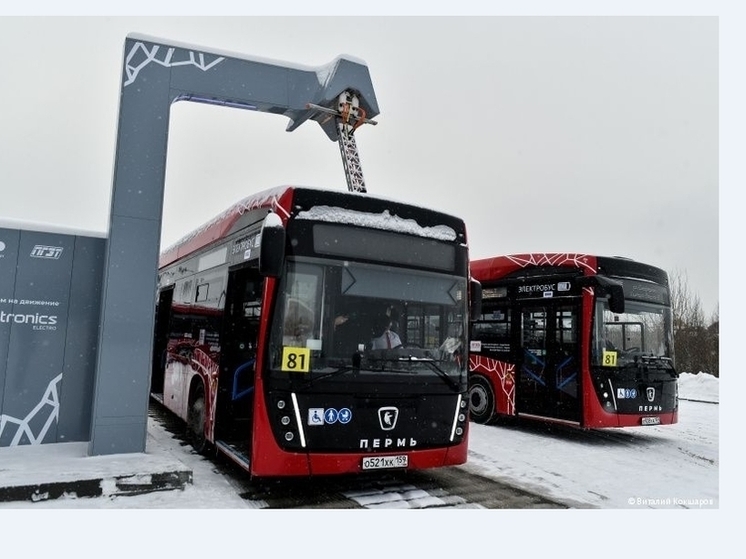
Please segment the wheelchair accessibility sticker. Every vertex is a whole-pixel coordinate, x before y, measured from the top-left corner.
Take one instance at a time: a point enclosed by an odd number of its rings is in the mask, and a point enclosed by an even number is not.
[[[338,410],[334,408],[309,408],[307,424],[311,426],[317,425],[332,424],[339,422],[341,424],[346,424],[350,422],[353,414],[349,408],[342,408]]]
[[[637,396],[637,390],[633,388],[617,388],[617,399],[635,399]]]

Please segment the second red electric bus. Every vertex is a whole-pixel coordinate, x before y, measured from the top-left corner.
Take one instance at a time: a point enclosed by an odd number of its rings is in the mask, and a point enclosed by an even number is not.
[[[471,261],[471,273],[482,285],[482,310],[471,322],[470,361],[470,409],[472,421],[487,424],[501,417],[522,417],[567,423],[584,428],[596,428],[675,424],[678,420],[677,373],[675,369],[670,294],[667,274],[661,269],[625,258],[566,253],[536,253],[500,256]]]

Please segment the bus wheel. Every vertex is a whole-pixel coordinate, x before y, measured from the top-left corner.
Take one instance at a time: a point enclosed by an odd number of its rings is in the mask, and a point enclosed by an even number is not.
[[[205,403],[204,390],[201,386],[196,389],[195,397],[189,408],[187,425],[188,427],[188,434],[189,440],[194,450],[200,454],[204,454],[207,449],[207,440],[204,433],[205,421]]]
[[[495,395],[490,382],[484,376],[475,375],[470,378],[469,397],[469,403],[470,417],[475,423],[486,424],[493,420],[495,413]]]

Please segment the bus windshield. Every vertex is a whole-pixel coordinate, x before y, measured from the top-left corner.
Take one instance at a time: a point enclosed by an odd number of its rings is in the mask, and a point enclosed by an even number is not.
[[[365,264],[346,261],[296,258],[288,261],[281,282],[269,344],[269,367],[272,375],[289,376],[291,381],[333,381],[371,380],[387,374],[405,382],[413,382],[412,377],[431,380],[456,388],[466,381],[466,361],[462,358],[465,346],[467,293],[465,280],[456,276],[384,265]]]
[[[625,312],[620,314],[613,313],[609,308],[607,301],[598,299],[596,304],[592,346],[594,348],[592,364],[598,366],[625,367],[631,365],[650,365],[654,367],[667,369],[673,367],[672,318],[670,307],[652,303],[647,303],[630,300],[625,301]]]

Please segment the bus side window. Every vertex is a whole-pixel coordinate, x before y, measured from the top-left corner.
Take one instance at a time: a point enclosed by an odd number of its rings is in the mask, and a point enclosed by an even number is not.
[[[546,311],[540,307],[535,309],[527,309],[523,311],[521,333],[522,331],[521,342],[523,349],[534,355],[541,357],[545,355],[547,342],[546,337],[547,332],[546,317]]]
[[[485,305],[482,313],[476,320],[472,322],[471,331],[471,339],[481,341],[482,352],[494,354],[498,357],[505,358],[510,352],[510,310],[504,307],[498,307]]]
[[[236,401],[253,392],[254,376],[254,366],[256,358],[256,350],[258,343],[259,322],[261,315],[261,298],[263,283],[262,278],[246,279],[242,292],[236,296],[237,308],[231,310],[235,317],[231,329],[236,338],[236,353],[234,358],[235,366],[233,373],[232,400]]]

